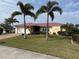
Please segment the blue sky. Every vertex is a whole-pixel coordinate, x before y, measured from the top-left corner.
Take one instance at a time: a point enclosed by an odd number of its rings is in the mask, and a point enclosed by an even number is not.
[[[59,6],[63,9],[63,14],[61,15],[57,12],[55,12],[55,17],[53,22],[56,22],[65,23],[69,22],[67,23],[79,24],[79,0],[57,0],[55,1],[59,2]],[[0,23],[4,22],[4,19],[10,17],[10,16],[12,12],[17,10],[18,11],[19,10],[20,11],[19,7],[15,4],[19,1],[22,1],[24,3],[31,3],[35,8],[34,12],[36,12],[39,8],[40,6],[46,4],[48,0],[0,0]],[[46,14],[43,14],[39,16],[36,22],[46,22]],[[29,17],[31,16],[26,16],[26,22],[34,22],[33,19],[34,18]],[[16,17],[19,22],[22,23],[23,23],[23,16],[21,15],[22,16],[18,16]],[[51,20],[50,18],[50,22],[52,22]],[[52,1],[54,0],[50,0]]]

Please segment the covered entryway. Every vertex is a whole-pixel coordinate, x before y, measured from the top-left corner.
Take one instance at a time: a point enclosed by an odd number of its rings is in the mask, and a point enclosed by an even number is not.
[[[31,34],[40,34],[40,26],[33,26],[33,33]]]

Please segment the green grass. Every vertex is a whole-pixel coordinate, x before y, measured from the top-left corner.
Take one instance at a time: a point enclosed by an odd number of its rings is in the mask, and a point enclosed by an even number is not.
[[[50,55],[60,57],[66,59],[79,59],[79,44],[74,43],[76,44],[74,45],[71,44],[69,39],[65,38],[59,37],[50,36],[49,39],[50,40],[46,40],[44,35],[30,35],[26,38],[28,39],[23,39],[23,37],[21,36],[16,37],[3,40],[0,40],[1,45],[4,45],[14,47],[23,49],[32,51],[41,53]]]

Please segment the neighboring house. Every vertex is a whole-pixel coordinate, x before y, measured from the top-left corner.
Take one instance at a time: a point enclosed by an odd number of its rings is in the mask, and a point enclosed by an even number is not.
[[[27,29],[26,30],[26,34],[41,34],[42,32],[42,34],[46,32],[46,23],[27,23],[26,25]],[[58,33],[57,32],[61,30],[61,25],[63,24],[59,23],[49,23],[49,34],[57,34],[58,36]],[[15,26],[16,28],[15,29],[15,33],[18,34],[23,34],[24,33],[24,29],[23,24],[19,24]]]

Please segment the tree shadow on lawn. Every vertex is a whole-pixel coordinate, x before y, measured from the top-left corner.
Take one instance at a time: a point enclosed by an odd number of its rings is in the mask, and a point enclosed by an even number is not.
[[[5,42],[0,42],[0,45],[7,43]]]

